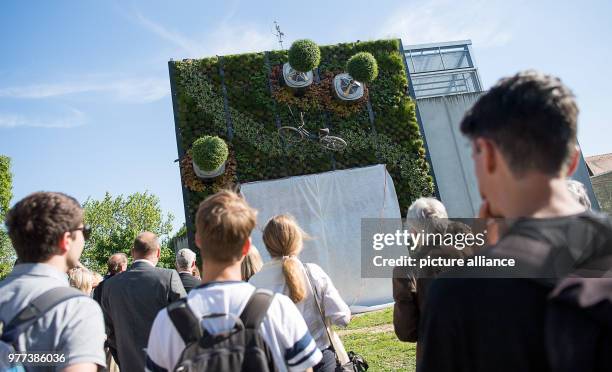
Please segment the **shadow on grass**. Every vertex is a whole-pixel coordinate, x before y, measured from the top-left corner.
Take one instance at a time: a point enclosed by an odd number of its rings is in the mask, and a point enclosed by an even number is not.
[[[363,356],[369,364],[369,371],[415,371],[416,367],[415,363],[416,357],[416,344],[400,342],[396,337],[393,331],[381,331],[383,325],[392,325],[392,318],[393,310],[390,308],[384,310],[357,316],[353,319],[347,328],[350,332],[341,336],[344,344],[347,351],[353,351]]]

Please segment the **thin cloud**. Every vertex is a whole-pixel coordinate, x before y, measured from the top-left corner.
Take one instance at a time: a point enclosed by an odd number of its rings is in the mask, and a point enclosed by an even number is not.
[[[170,30],[155,22],[147,18],[137,11],[135,15],[138,23],[151,32],[163,39],[179,47],[183,50],[191,55],[197,55],[203,52],[203,45],[195,40],[192,40],[184,36],[177,32]]]
[[[171,29],[146,17],[139,12],[135,12],[135,18],[138,24],[162,39],[170,43],[173,47],[178,49],[177,53],[186,58],[199,58],[207,56],[232,54],[273,49],[276,44],[274,36],[267,30],[261,30],[254,26],[242,23],[231,23],[230,20],[233,16],[234,12],[233,10],[208,32],[204,37],[197,39],[186,36],[177,31]]]
[[[170,94],[170,88],[168,79],[154,78],[145,78],[143,79],[138,79],[122,80],[114,82],[109,90],[117,94],[117,98],[122,101],[140,103],[147,103],[156,101]]]
[[[70,107],[64,115],[51,117],[39,117],[27,115],[0,113],[0,128],[34,127],[37,128],[54,128],[67,129],[85,125],[87,121],[86,115],[81,111]]]
[[[46,84],[35,84],[3,88],[0,88],[0,97],[28,99],[41,99],[74,94],[91,93],[106,93],[120,101],[132,103],[147,103],[159,100],[169,94],[169,84],[167,79],[153,78],[145,78],[137,79],[133,78],[102,82],[103,81],[77,81]]]
[[[33,84],[29,85],[4,88],[0,88],[0,97],[17,98],[35,99],[52,97],[85,92],[94,91],[100,88],[97,86],[85,83],[58,83],[54,84]]]
[[[210,34],[208,42],[210,49],[207,55],[224,55],[251,52],[259,52],[263,50],[271,50],[276,48],[277,42],[271,32],[263,32],[253,27],[223,24],[218,27]]]
[[[408,44],[426,43],[457,40],[470,39],[481,48],[503,46],[512,40],[514,29],[518,26],[517,19],[507,15],[511,13],[511,7],[520,7],[515,2],[509,3],[494,1],[484,1],[480,0],[459,2],[448,0],[432,0],[425,2],[411,2],[394,10],[392,14],[382,26],[377,36],[386,38],[395,37],[400,37]]]

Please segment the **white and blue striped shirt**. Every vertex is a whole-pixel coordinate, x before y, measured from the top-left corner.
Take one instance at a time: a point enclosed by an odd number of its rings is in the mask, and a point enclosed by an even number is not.
[[[302,371],[317,364],[321,359],[322,355],[310,333],[300,312],[289,298],[276,293],[260,328],[264,340],[272,352],[275,363],[280,371]],[[227,281],[225,282],[211,282],[195,288],[189,293],[187,302],[194,315],[199,318],[208,313],[227,313],[239,316],[255,289],[253,285],[239,281]],[[185,347],[184,343],[169,317],[166,309],[162,309],[158,314],[154,322],[150,333],[147,350],[147,371],[170,371],[174,369]],[[208,318],[202,324],[211,335],[233,328],[233,321],[229,318]]]

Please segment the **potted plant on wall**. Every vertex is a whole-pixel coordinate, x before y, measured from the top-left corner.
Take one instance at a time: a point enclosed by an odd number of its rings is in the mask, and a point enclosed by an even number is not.
[[[227,145],[224,140],[216,136],[204,136],[194,141],[191,151],[192,153],[192,160],[194,171],[199,178],[213,178],[225,173],[225,166],[229,153]]]
[[[283,66],[283,78],[286,85],[292,88],[303,88],[312,84],[313,80],[313,75],[312,70],[318,66],[320,62],[321,56],[320,50],[317,44],[310,40],[306,39],[299,40],[296,40],[291,46],[288,53],[289,62],[285,63]]]
[[[344,101],[353,101],[363,97],[364,93],[365,84],[373,81],[378,76],[378,68],[377,61],[371,53],[365,52],[359,52],[351,57],[346,64],[346,69],[348,73],[337,74],[334,78],[334,89],[338,98]]]

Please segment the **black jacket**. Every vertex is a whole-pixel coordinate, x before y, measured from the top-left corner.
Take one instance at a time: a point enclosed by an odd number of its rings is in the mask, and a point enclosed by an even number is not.
[[[569,278],[561,282],[554,291],[548,307],[546,322],[546,341],[549,361],[553,371],[557,372],[586,371],[600,372],[612,371],[612,279],[574,278]]]
[[[476,278],[460,277],[445,273],[431,284],[421,321],[419,337],[422,349],[422,359],[416,369],[420,372],[444,372],[449,371],[544,372],[553,370],[548,353],[546,326],[548,319],[547,313],[550,302],[549,297],[559,280],[577,270],[612,254],[612,225],[608,217],[585,213],[578,215],[558,218],[525,220],[517,222],[497,245],[490,249],[490,255],[512,256],[529,268],[520,274],[529,273],[539,278],[510,278],[504,274],[497,278]],[[583,348],[578,339],[566,339],[561,342],[562,352],[569,353]],[[591,275],[600,275],[612,265],[587,272]],[[594,341],[597,347],[605,347],[605,341]]]
[[[108,337],[116,347],[120,365],[122,370],[131,371],[143,371],[145,366],[145,354],[142,350],[146,348],[151,327],[158,312],[172,302],[186,295],[178,274],[175,270],[157,268],[146,262],[139,261],[133,264],[127,271],[106,280],[102,294],[102,308],[107,328],[109,332]]]
[[[94,290],[92,296],[95,301],[101,306],[102,302],[102,295],[103,287],[108,278],[109,279],[110,278],[114,275],[111,275],[107,274]]]
[[[192,275],[188,273],[179,273],[180,279],[187,294],[192,289],[196,287],[201,284],[202,284],[201,280]]]

